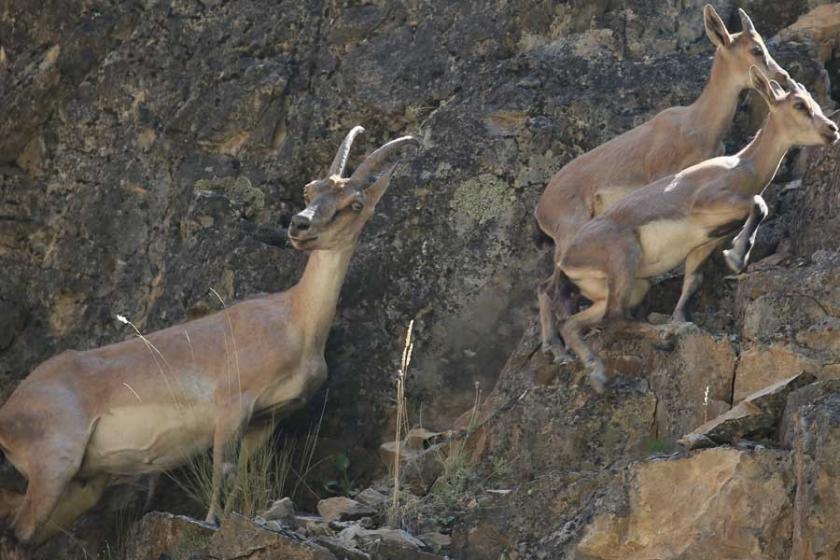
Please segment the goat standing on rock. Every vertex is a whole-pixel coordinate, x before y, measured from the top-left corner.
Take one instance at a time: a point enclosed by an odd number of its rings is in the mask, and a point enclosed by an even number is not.
[[[555,246],[554,263],[559,262],[577,231],[590,219],[637,189],[716,155],[722,155],[722,141],[733,119],[741,91],[750,87],[749,69],[755,65],[775,79],[785,81],[789,75],[773,59],[747,13],[738,9],[743,31],[731,34],[713,7],[706,4],[704,14],[705,31],[716,48],[710,76],[701,94],[694,103],[686,107],[673,107],[658,114],[649,121],[607,142],[569,162],[551,179],[535,210],[536,219],[542,231],[553,239]],[[574,312],[570,297],[570,285],[556,265],[552,275],[540,284],[538,291],[543,351],[552,353],[558,363],[570,359],[557,333],[554,315],[555,303],[565,319]],[[674,313],[678,318],[684,312],[681,305]]]
[[[697,269],[726,238],[746,224],[734,243],[733,251],[748,254],[754,232],[767,212],[761,193],[773,178],[787,150],[796,145],[823,145],[836,143],[840,137],[837,126],[827,118],[802,85],[788,79],[789,94],[775,81],[770,82],[756,66],[750,70],[753,87],[769,105],[769,114],[763,127],[749,144],[735,155],[710,159],[639,189],[583,226],[572,241],[557,267],[593,302],[589,308],[569,318],[562,327],[563,338],[591,371],[590,378],[596,389],[602,389],[606,379],[602,361],[582,339],[581,330],[606,319],[614,324],[635,327],[639,332],[660,335],[658,328],[642,323],[628,323],[629,310],[640,302],[649,289],[651,279],[685,263],[684,282],[679,307],[697,288]]]
[[[23,381],[0,410],[0,447],[7,460],[29,480],[25,495],[4,493],[0,513],[12,518],[15,537],[24,546],[36,544],[69,527],[79,515],[97,503],[111,475],[139,475],[173,469],[212,446],[213,452],[213,495],[206,521],[217,523],[225,452],[242,433],[240,460],[272,434],[276,419],[302,406],[327,378],[324,350],[343,280],[363,226],[370,219],[396,168],[399,149],[420,143],[410,135],[390,141],[369,155],[348,179],[343,176],[352,141],[364,128],[356,126],[347,134],[325,178],[308,183],[304,190],[306,208],[292,218],[288,234],[294,248],[311,252],[301,280],[289,290],[241,302],[219,313],[127,341],[83,352],[66,351],[41,364]]]

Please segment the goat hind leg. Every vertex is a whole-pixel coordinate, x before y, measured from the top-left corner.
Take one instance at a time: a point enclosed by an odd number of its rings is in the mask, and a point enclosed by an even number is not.
[[[58,466],[50,463],[48,459],[28,473],[28,486],[14,523],[16,537],[21,543],[32,544],[36,541],[36,537],[50,518],[67,486],[74,476],[78,467],[68,468],[62,465]]]
[[[58,503],[49,518],[36,533],[35,542],[40,543],[58,534],[68,531],[77,518],[97,504],[105,489],[110,477],[104,474],[84,481],[75,479],[68,483]]]
[[[723,240],[714,240],[691,251],[686,258],[683,283],[681,294],[672,315],[672,322],[681,323],[687,322],[687,317],[685,309],[691,296],[695,293],[702,280],[702,275],[698,270],[707,259],[710,254],[722,244]]]
[[[558,277],[566,278],[561,271],[555,267],[554,271],[550,277],[540,283],[538,290],[538,297],[540,317],[542,352],[553,354],[555,363],[567,363],[571,361],[571,357],[566,350],[565,344],[558,335],[555,319],[554,304],[558,289]]]
[[[595,391],[601,394],[605,389],[608,379],[602,361],[583,339],[582,333],[583,329],[590,327],[600,322],[604,316],[606,308],[606,300],[594,301],[590,307],[570,317],[564,324],[561,330],[564,339],[569,346],[578,356],[587,368],[591,370],[589,374],[589,381]]]
[[[627,238],[616,244],[609,253],[605,268],[608,290],[605,313],[607,322],[616,323],[624,323],[630,318],[630,310],[632,306],[637,273],[641,260],[642,250],[636,238]]]

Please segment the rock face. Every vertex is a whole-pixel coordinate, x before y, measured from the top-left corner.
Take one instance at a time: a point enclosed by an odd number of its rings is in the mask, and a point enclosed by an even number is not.
[[[717,255],[707,267],[692,326],[666,344],[595,332],[590,337],[614,376],[609,394],[596,396],[582,383],[579,365],[557,367],[538,351],[534,288],[549,269],[549,251],[532,246],[532,209],[548,178],[569,160],[673,105],[688,102],[698,94],[708,71],[711,49],[702,28],[701,2],[607,1],[566,3],[514,0],[475,8],[471,3],[166,0],[115,1],[11,0],[0,15],[0,390],[6,394],[32,366],[63,349],[92,347],[133,335],[112,318],[120,312],[145,332],[204,314],[227,302],[292,285],[306,260],[284,242],[288,217],[302,205],[301,186],[325,171],[343,134],[355,123],[368,128],[350,159],[394,136],[413,132],[423,139],[424,151],[398,173],[362,239],[349,273],[327,351],[330,397],[321,437],[353,457],[351,478],[373,477],[378,444],[392,437],[392,382],[405,326],[414,317],[416,342],[407,398],[428,431],[446,431],[480,397],[479,408],[457,427],[467,429],[457,472],[438,462],[407,489],[445,488],[441,515],[412,521],[422,533],[453,533],[444,553],[456,558],[835,558],[838,553],[838,444],[836,430],[840,344],[839,168],[836,148],[794,152],[767,193],[772,215],[762,226],[748,273],[729,279]],[[358,533],[349,546],[326,520],[282,511],[299,532],[231,516],[217,534],[170,515],[139,523],[134,533],[146,556],[179,558],[181,542],[202,540],[192,551],[216,558],[334,558],[428,558],[432,553],[395,542],[402,533]],[[716,6],[734,30],[736,3],[751,12],[776,57],[828,107],[840,84],[836,7],[823,0],[722,0]],[[754,414],[738,415],[737,429],[707,439],[737,446],[672,455],[677,440],[716,418],[720,427],[754,404],[748,395],[803,372],[817,383],[775,396],[759,419],[762,449],[749,442]],[[760,124],[761,110],[740,111],[726,149],[732,153]],[[654,287],[646,310],[670,313],[681,281],[675,277]],[[297,416],[286,423],[293,430],[311,419]],[[415,450],[418,457],[431,456],[425,439]]]
[[[74,2],[10,2],[0,23],[3,53],[0,65],[0,203],[4,219],[0,228],[0,371],[7,391],[38,362],[64,349],[89,347],[133,336],[114,316],[123,313],[145,332],[221,307],[210,287],[228,301],[287,287],[299,276],[305,258],[285,245],[284,227],[292,212],[301,207],[301,185],[324,172],[342,135],[358,122],[369,128],[350,160],[386,139],[407,132],[421,134],[426,151],[399,173],[362,240],[347,280],[328,351],[331,403],[324,434],[375,449],[387,424],[385,407],[403,330],[410,319],[417,318],[412,400],[423,402],[430,429],[442,429],[471,404],[476,380],[488,391],[534,310],[536,280],[548,271],[548,252],[532,247],[531,209],[549,177],[570,159],[672,105],[687,102],[698,94],[709,68],[710,46],[703,32],[700,0],[663,8],[651,0],[565,4],[513,1],[477,11],[466,4],[367,3],[357,4],[254,0],[238,3],[95,0],[78,11]],[[750,1],[757,25],[768,37],[807,11],[805,1]],[[788,45],[777,50],[781,62],[803,58]],[[717,3],[732,26],[733,2]]]
[[[789,399],[788,416],[785,428],[788,441],[793,445],[793,465],[797,481],[794,509],[793,552],[792,558],[807,560],[835,558],[840,550],[840,525],[835,513],[840,505],[840,488],[837,483],[840,471],[840,385],[836,382],[826,382],[802,389]]]

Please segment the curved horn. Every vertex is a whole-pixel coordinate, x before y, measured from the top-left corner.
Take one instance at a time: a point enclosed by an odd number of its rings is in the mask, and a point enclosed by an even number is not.
[[[421,143],[414,136],[405,136],[390,141],[383,145],[368,156],[352,174],[351,179],[361,181],[366,180],[380,169],[384,165],[389,162],[390,158],[400,149],[408,145],[413,145],[419,148]]]
[[[364,132],[366,130],[361,126],[356,125],[352,128],[345,137],[337,152],[329,170],[329,174],[330,176],[334,175],[343,176],[351,147],[354,140],[357,135]]]
[[[739,8],[738,11],[743,31],[754,32],[755,28],[753,22],[747,14],[743,9]]]

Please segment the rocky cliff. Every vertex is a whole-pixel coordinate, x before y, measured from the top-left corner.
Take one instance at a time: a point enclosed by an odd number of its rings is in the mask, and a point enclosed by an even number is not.
[[[480,494],[455,508],[444,529],[454,530],[453,557],[506,558],[837,558],[839,537],[832,519],[837,398],[830,380],[838,373],[840,297],[837,248],[838,156],[835,148],[793,152],[769,192],[772,216],[762,228],[749,272],[729,280],[718,258],[708,266],[695,308],[696,325],[663,348],[623,338],[601,341],[619,381],[610,396],[596,397],[578,382],[576,369],[553,366],[538,352],[533,328],[536,280],[549,273],[548,252],[533,245],[532,207],[549,177],[571,159],[672,105],[688,102],[698,94],[710,66],[711,47],[702,30],[701,1],[471,2],[135,0],[8,0],[0,5],[0,376],[6,394],[34,365],[62,349],[91,347],[131,336],[113,317],[120,312],[146,332],[220,307],[212,287],[226,302],[287,287],[298,277],[306,258],[286,245],[284,227],[302,203],[302,185],[325,172],[341,136],[356,123],[368,128],[353,158],[392,137],[411,132],[423,138],[424,151],[400,171],[359,243],[327,350],[329,400],[321,437],[324,450],[348,450],[354,477],[367,480],[384,471],[375,450],[392,431],[393,381],[406,324],[416,318],[416,345],[407,398],[428,429],[447,430],[474,402],[477,382],[482,394],[481,423],[469,440],[471,458],[481,464],[511,463],[489,474],[505,493]],[[827,107],[840,95],[840,19],[834,5],[816,0],[726,0],[715,5],[736,30],[735,6],[747,9],[778,60]],[[819,382],[785,392],[787,411],[770,410],[761,431],[711,441],[736,446],[669,456],[677,440],[754,392],[804,371]],[[727,145],[731,151],[753,133],[761,117],[748,94]],[[656,286],[646,307],[668,312],[679,288],[677,278]],[[290,424],[309,425],[304,413]]]

